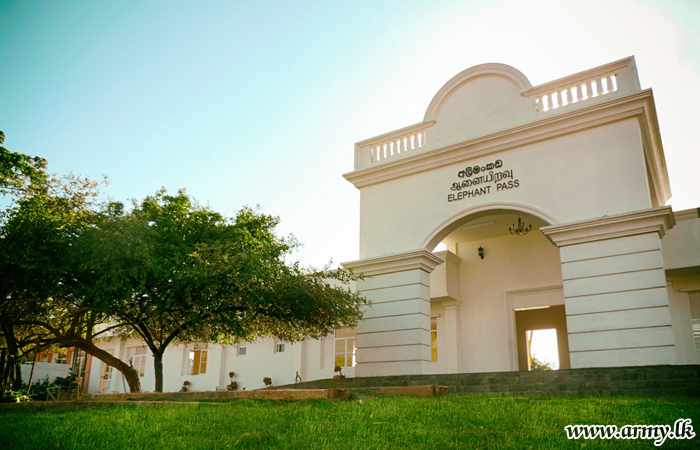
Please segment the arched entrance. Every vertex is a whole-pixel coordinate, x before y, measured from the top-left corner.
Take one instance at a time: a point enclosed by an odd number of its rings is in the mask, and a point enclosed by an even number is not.
[[[545,328],[556,330],[553,347],[560,350],[553,358],[560,368],[569,368],[569,355],[559,250],[538,229],[556,222],[549,215],[525,205],[505,204],[492,204],[466,210],[443,222],[425,241],[426,248],[445,261],[434,270],[430,278],[431,316],[431,333],[438,338],[430,343],[437,348],[437,361],[433,360],[433,372],[440,373],[528,370],[529,364],[522,365],[521,361],[528,361],[527,333]],[[517,233],[518,218],[522,221],[524,229]]]

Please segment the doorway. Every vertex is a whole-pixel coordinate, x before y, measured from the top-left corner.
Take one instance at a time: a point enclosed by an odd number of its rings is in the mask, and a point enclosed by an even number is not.
[[[113,375],[114,369],[110,366],[104,362],[102,362],[100,384],[98,394],[104,394],[108,393],[113,390]],[[109,354],[113,355],[114,351],[112,350],[106,350]]]
[[[515,316],[517,340],[518,365],[520,371],[531,371],[531,350],[530,345],[535,337],[539,335],[540,339],[556,339],[556,343],[551,343],[552,348],[556,344],[559,369],[570,369],[570,362],[565,309],[564,305],[555,305],[546,307],[520,310],[515,310]],[[537,333],[541,330],[552,330],[556,333],[551,333],[548,338],[546,333]]]

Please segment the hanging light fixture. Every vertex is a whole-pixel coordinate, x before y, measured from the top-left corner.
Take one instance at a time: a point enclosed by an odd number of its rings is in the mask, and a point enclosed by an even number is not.
[[[526,227],[522,221],[520,215],[518,218],[518,225],[513,224],[513,226],[509,227],[509,231],[511,234],[518,235],[523,235],[523,236],[529,233],[529,232],[532,228],[532,227],[531,223],[530,225]]]

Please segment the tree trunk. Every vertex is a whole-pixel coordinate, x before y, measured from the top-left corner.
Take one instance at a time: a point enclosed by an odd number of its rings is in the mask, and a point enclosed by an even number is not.
[[[5,361],[5,365],[2,371],[0,381],[0,396],[4,396],[10,376],[11,370],[12,370],[14,361],[12,356],[8,351],[8,355]]]
[[[153,352],[154,359],[155,379],[156,384],[155,385],[155,392],[163,392],[163,368],[162,353],[158,352]]]
[[[12,391],[21,389],[21,367],[19,367],[19,346],[12,325],[8,324],[5,317],[3,317],[2,327],[8,354],[5,370],[6,374],[3,374],[3,395],[8,386],[8,382],[10,382]]]
[[[79,374],[77,374],[75,369],[78,353],[78,348],[74,347],[72,355],[72,361],[69,363],[71,364],[70,371],[68,387],[68,391],[67,395],[69,400],[71,397],[73,384],[74,382],[74,378],[78,378]]]
[[[5,355],[6,351],[5,349],[0,349],[0,397],[1,399],[4,395],[5,387],[5,363],[7,362],[6,357]]]
[[[61,341],[61,346],[68,347],[74,346],[81,349],[121,372],[124,376],[132,393],[136,393],[141,392],[140,380],[137,371],[128,364],[106,351],[101,349],[92,343],[81,340],[69,340],[65,341]]]
[[[22,380],[21,365],[20,358],[17,357],[14,362],[14,366],[13,368],[14,374],[12,387],[15,392],[21,390],[22,384]]]
[[[32,368],[30,374],[29,381],[28,379],[27,396],[31,390],[32,385],[35,371],[36,359],[37,357],[36,352],[34,358],[32,365]]]

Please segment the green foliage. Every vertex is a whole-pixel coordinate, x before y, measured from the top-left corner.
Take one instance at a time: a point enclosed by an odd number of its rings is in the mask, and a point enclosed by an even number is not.
[[[2,398],[2,403],[25,403],[31,401],[30,396],[26,395],[26,391],[20,389],[16,391],[11,390],[7,390]]]
[[[3,275],[0,279],[0,343],[10,352],[11,364],[16,364],[29,353],[57,346],[60,339],[69,336],[84,336],[89,323],[95,322],[96,317],[87,317],[93,313],[83,308],[80,288],[85,277],[80,276],[76,258],[75,248],[85,229],[92,226],[99,215],[99,198],[98,183],[72,175],[60,179],[54,178],[44,179],[39,187],[21,197],[0,214],[0,271]],[[16,391],[21,380],[16,379],[13,385]]]
[[[536,371],[554,370],[554,366],[553,363],[545,360],[540,360],[533,355],[532,357],[531,364],[531,370]]]
[[[0,130],[0,193],[5,194],[12,193],[16,194],[26,192],[30,190],[32,186],[41,185],[46,177],[45,169],[47,164],[45,159],[38,157],[31,157],[27,155],[10,151],[2,145],[5,139],[5,133]]]
[[[138,335],[146,342],[156,359],[156,391],[162,384],[158,363],[170,343],[203,341],[227,343],[263,336],[272,336],[288,341],[296,341],[309,337],[320,337],[343,325],[354,326],[361,316],[364,299],[346,289],[332,288],[330,280],[348,283],[354,277],[346,271],[328,272],[303,269],[299,264],[286,264],[285,259],[298,245],[295,240],[277,237],[274,230],[280,219],[245,207],[232,220],[194,202],[182,191],[172,196],[163,190],[137,204],[127,213],[121,204],[111,204],[95,227],[85,230],[84,237],[75,248],[83,255],[78,259],[90,262],[84,273],[95,273],[94,280],[82,284],[89,290],[84,294],[91,299],[90,307],[109,315],[113,321],[122,324],[121,333]]]
[[[77,380],[77,375],[73,372],[72,367],[69,371],[68,376],[64,377],[56,377],[53,383],[57,386],[64,387],[68,387],[71,383],[74,387],[78,387]]]
[[[85,243],[90,253],[85,260],[96,261],[95,255],[102,256],[92,268],[102,274],[93,286],[93,298],[99,297],[100,307],[130,324],[132,331],[159,345],[170,342],[175,337],[181,341],[228,341],[265,335],[293,341],[310,336],[319,337],[344,324],[353,325],[358,321],[363,300],[348,291],[330,288],[328,278],[350,280],[348,273],[322,273],[303,270],[298,264],[286,265],[283,259],[298,245],[293,240],[278,238],[273,231],[279,219],[243,208],[233,220],[193,203],[183,191],[172,197],[162,191],[145,200],[129,214],[114,214],[89,233]]]
[[[47,392],[49,387],[54,386],[54,383],[50,381],[48,375],[47,375],[42,379],[31,384],[30,397],[35,400],[45,400],[47,397]]]

